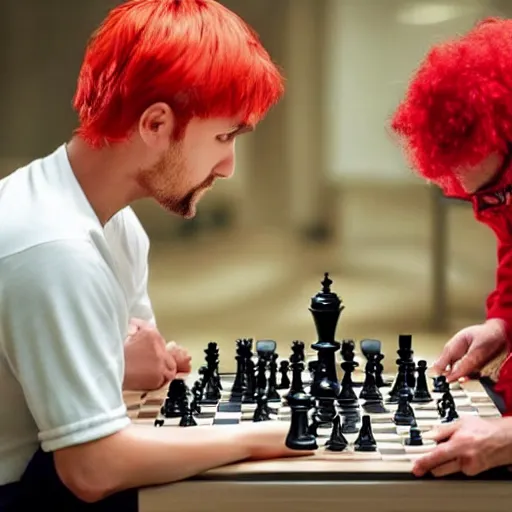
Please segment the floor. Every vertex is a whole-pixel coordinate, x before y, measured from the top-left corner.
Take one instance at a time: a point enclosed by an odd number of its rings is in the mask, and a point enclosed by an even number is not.
[[[431,303],[430,195],[424,187],[378,188],[355,186],[344,191],[339,208],[341,241],[324,244],[299,241],[290,234],[271,228],[240,232],[209,233],[196,239],[170,243],[155,241],[151,252],[150,291],[160,329],[168,339],[174,339],[189,348],[196,367],[202,363],[204,355],[202,351],[209,341],[218,341],[221,351],[221,371],[234,370],[234,348],[236,338],[275,339],[278,343],[278,353],[287,353],[292,340],[300,339],[311,345],[316,339],[314,324],[308,308],[311,297],[318,292],[324,272],[329,271],[334,282],[333,288],[346,305],[338,324],[338,338],[377,338],[383,342],[386,369],[393,368],[398,333],[412,333],[416,357],[432,361],[451,334],[460,328],[483,319],[485,297],[494,284],[495,244],[492,234],[473,220],[470,208],[455,206],[450,210],[449,295],[448,328],[443,332],[432,332],[428,325]]]

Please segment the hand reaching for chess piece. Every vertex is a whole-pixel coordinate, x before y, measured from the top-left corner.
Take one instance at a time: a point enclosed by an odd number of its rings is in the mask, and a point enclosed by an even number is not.
[[[129,335],[125,342],[124,352],[125,358],[125,375],[122,389],[146,391],[158,389],[176,377],[176,373],[188,373],[190,369],[190,358],[185,350],[174,344],[167,345],[165,340],[153,325],[138,319],[131,319],[129,329]]]
[[[423,476],[429,472],[436,477],[441,477],[456,473],[462,473],[468,476],[474,476],[491,469],[505,466],[512,465],[512,418],[483,419],[479,417],[466,417],[452,423],[442,425],[430,432],[425,433],[423,438],[433,440],[440,444],[427,454],[417,459],[413,468],[413,473],[417,476]]]
[[[463,329],[453,336],[446,344],[440,356],[432,367],[432,371],[440,375],[445,375],[448,382],[453,382],[467,377],[474,373],[478,373],[484,366],[505,349],[507,341],[504,323],[498,319],[491,319],[483,324],[471,326]]]

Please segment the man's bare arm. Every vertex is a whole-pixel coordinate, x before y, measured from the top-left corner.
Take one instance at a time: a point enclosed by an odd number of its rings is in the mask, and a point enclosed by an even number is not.
[[[56,469],[63,483],[80,499],[87,502],[96,502],[110,495],[127,489],[168,483],[185,479],[213,468],[251,458],[270,458],[304,454],[288,450],[285,446],[285,441],[287,425],[279,421],[231,426],[202,426],[184,429],[172,428],[158,428],[133,425],[118,433],[101,440],[65,449],[55,452]]]

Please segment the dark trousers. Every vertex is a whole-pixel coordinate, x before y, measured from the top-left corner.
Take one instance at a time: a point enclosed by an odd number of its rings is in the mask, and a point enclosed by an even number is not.
[[[57,474],[52,453],[48,453],[38,450],[30,462],[24,474],[19,482],[0,487],[0,512],[23,512],[27,510],[38,510],[42,508],[70,512],[88,511],[93,512],[138,512],[138,490],[131,490],[116,494],[96,503],[86,503],[76,498],[62,483]]]

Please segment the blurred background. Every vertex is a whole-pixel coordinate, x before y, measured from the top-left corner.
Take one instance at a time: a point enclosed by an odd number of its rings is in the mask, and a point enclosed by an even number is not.
[[[387,364],[394,364],[398,333],[413,333],[416,355],[432,359],[455,330],[483,319],[485,299],[494,286],[495,242],[492,234],[474,221],[469,206],[444,201],[436,192],[413,176],[387,130],[387,122],[405,89],[410,75],[431,44],[469,29],[477,20],[490,15],[511,16],[512,4],[509,0],[430,0],[223,0],[224,4],[238,13],[253,26],[288,80],[287,97],[252,134],[242,136],[237,143],[237,170],[234,179],[220,184],[204,199],[194,220],[186,221],[169,216],[149,201],[134,205],[152,241],[149,289],[161,332],[191,349],[197,366],[202,362],[202,350],[210,340],[220,343],[222,370],[234,368],[234,341],[241,337],[275,339],[283,356],[295,338],[310,344],[317,339],[308,306],[312,296],[320,290],[323,273],[329,271],[345,307],[338,328],[338,338],[376,338],[383,341]],[[2,0],[0,10],[0,131],[0,177],[32,159],[46,155],[68,139],[76,123],[71,102],[87,38],[117,0],[90,0],[72,3],[67,0]]]

